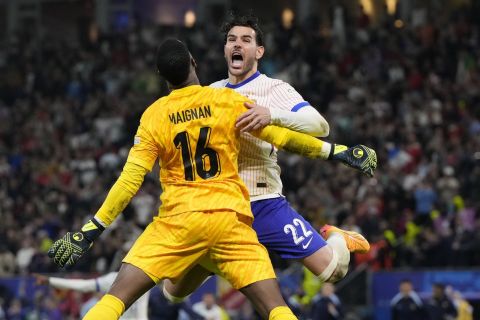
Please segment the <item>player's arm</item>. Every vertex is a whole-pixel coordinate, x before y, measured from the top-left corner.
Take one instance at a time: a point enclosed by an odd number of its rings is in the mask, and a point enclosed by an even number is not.
[[[308,104],[308,103],[296,111],[289,111],[276,108],[269,109],[254,103],[245,103],[245,105],[249,110],[239,116],[235,125],[243,132],[249,132],[253,130],[257,130],[271,124],[274,125],[287,128],[295,131],[305,133],[317,137],[325,137],[329,135],[329,125],[325,118],[314,108]]]
[[[98,285],[96,279],[67,279],[56,277],[51,277],[35,274],[34,275],[37,285],[48,285],[58,289],[73,290],[85,293],[98,291]]]
[[[265,128],[252,132],[253,135],[263,140],[272,144],[278,148],[283,150],[305,156],[311,158],[339,161],[346,165],[354,168],[369,176],[372,176],[377,166],[377,159],[375,151],[363,145],[358,145],[349,148],[343,145],[329,143],[305,134],[297,132],[284,128],[273,126],[267,126]]]
[[[127,162],[120,176],[110,190],[103,204],[96,214],[77,232],[67,232],[64,237],[54,242],[48,252],[48,256],[53,259],[54,262],[61,267],[74,265],[87,250],[91,247],[93,243],[124,209],[139,189],[145,176],[149,170],[141,166],[131,162]]]
[[[325,137],[329,135],[329,125],[325,118],[300,95],[292,86],[285,82],[279,82],[271,88],[270,97],[270,105],[274,107],[269,109],[256,104],[246,104],[249,110],[240,116],[237,122],[237,126],[244,132],[260,129],[270,124],[275,125],[311,135],[317,137]]]
[[[317,137],[328,137],[330,128],[327,120],[314,108],[308,104],[295,111],[288,111],[280,109],[270,109],[271,117],[271,124],[291,129],[292,130],[308,134]]]
[[[137,132],[134,145],[131,149],[126,163],[120,176],[110,190],[103,204],[94,216],[78,232],[68,232],[60,239],[54,242],[48,252],[48,256],[53,259],[54,262],[61,267],[74,265],[87,250],[91,247],[93,243],[124,209],[139,189],[145,176],[152,168],[158,156],[158,149],[149,131],[141,123]]]

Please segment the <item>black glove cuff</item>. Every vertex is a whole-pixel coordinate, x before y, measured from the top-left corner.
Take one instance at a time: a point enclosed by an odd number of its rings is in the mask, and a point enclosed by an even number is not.
[[[96,227],[91,227],[85,228],[85,225],[82,229],[82,233],[84,234],[85,238],[92,242],[98,238],[105,229],[95,218],[92,218],[86,225],[86,226],[90,224],[90,222]]]
[[[335,148],[335,144],[333,143],[332,142],[331,147],[328,158],[326,159],[331,160],[333,157]]]
[[[105,227],[99,222],[94,218],[91,219],[91,220],[93,224],[95,224],[100,231],[103,232],[105,229]]]

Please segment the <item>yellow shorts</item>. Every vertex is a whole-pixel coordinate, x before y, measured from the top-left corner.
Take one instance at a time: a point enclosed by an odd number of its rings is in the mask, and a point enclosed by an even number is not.
[[[217,211],[215,212],[190,212],[168,217],[156,217],[137,240],[123,261],[131,264],[140,268],[156,281],[168,278],[175,282],[182,277],[196,264],[210,260],[214,263],[217,273],[229,281],[236,290],[258,281],[275,278],[275,274],[265,247],[259,243],[257,236],[251,225],[252,219],[246,216],[230,211]]]

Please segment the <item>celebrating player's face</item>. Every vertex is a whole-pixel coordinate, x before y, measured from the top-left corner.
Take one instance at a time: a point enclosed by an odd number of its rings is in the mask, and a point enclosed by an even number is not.
[[[262,46],[258,46],[256,42],[256,31],[249,27],[239,26],[235,26],[228,33],[224,49],[225,58],[228,64],[229,73],[234,76],[240,77],[249,75],[257,71],[257,62],[263,55],[264,49]]]

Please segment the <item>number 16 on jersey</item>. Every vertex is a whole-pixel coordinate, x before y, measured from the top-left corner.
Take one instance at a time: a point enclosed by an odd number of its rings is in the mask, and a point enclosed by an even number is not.
[[[177,134],[174,139],[174,143],[176,148],[181,150],[183,162],[185,180],[190,181],[195,181],[195,174],[196,174],[203,179],[209,179],[218,176],[221,171],[221,166],[218,153],[212,148],[208,146],[212,129],[209,127],[202,127],[199,132],[198,141],[194,154],[192,154],[190,139],[189,135],[187,131],[183,131]]]

